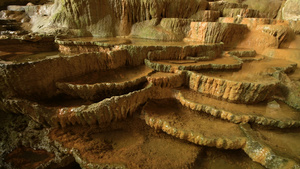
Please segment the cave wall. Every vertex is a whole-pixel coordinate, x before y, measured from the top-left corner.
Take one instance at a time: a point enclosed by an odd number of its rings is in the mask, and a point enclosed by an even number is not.
[[[111,36],[120,36],[129,35],[132,25],[136,23],[155,18],[188,18],[200,10],[205,10],[208,4],[206,0],[189,0],[191,1],[181,0],[174,1],[170,0],[129,0],[125,1],[121,0],[56,0],[54,4],[45,11],[49,11],[45,15],[33,18],[33,31],[38,31],[44,28],[49,28],[49,23],[55,27],[85,30],[89,32],[94,36],[108,37]],[[184,4],[185,8],[181,8]]]

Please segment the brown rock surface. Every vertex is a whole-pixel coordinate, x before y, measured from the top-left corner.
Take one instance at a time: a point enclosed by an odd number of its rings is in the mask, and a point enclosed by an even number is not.
[[[178,139],[174,139],[170,136],[163,133],[157,133],[146,125],[142,120],[135,117],[122,122],[112,123],[108,128],[102,128],[94,127],[82,129],[82,127],[72,127],[64,129],[55,129],[50,133],[50,137],[58,142],[75,154],[81,166],[98,167],[105,167],[112,168],[116,167],[129,168],[161,168],[159,167],[168,168],[188,168],[192,166],[202,148]],[[177,158],[183,156],[179,159]]]
[[[282,9],[282,18],[288,20],[296,20],[300,19],[300,12],[299,10],[300,6],[300,2],[296,0],[287,0]]]
[[[43,5],[35,5],[30,3],[25,6],[12,4],[0,13],[0,160],[0,168],[66,169],[71,168],[187,168],[191,169],[206,168],[216,169],[259,168],[282,169],[299,168],[299,153],[298,149],[300,120],[300,69],[298,68],[300,44],[297,2],[293,0],[228,0],[224,1],[208,0],[100,0],[55,0]],[[0,9],[2,4],[12,0],[0,1]]]
[[[242,39],[243,39],[244,34],[247,33],[247,28],[245,25],[229,23],[209,22],[192,22],[191,25],[191,29],[189,37],[193,40],[198,41],[204,43],[218,43],[222,42],[227,46],[234,46]]]
[[[233,149],[237,149],[242,147],[245,143],[245,139],[242,132],[237,125],[232,123],[216,119],[210,116],[189,110],[183,107],[176,102],[176,100],[154,100],[147,103],[144,108],[142,113],[145,114],[145,120],[147,124],[157,130],[161,130],[171,135],[181,139],[187,140],[196,144],[207,146],[213,146],[218,148]],[[218,127],[222,125],[222,128]]]

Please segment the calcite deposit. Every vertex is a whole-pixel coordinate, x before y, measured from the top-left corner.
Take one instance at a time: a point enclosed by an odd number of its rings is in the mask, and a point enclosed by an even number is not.
[[[20,0],[1,0],[0,7],[0,168],[17,169],[81,169],[117,169],[153,169],[159,168],[170,169],[184,168],[195,169],[205,168],[210,169],[246,168],[259,169],[300,169],[300,68],[300,3],[296,0],[112,0]]]

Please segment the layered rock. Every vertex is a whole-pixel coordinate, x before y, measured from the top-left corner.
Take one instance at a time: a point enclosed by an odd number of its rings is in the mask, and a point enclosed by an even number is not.
[[[5,35],[1,36],[0,41],[0,47],[1,51],[6,52],[47,52],[51,51],[52,52],[57,50],[57,47],[53,44],[54,38],[53,36],[47,36],[34,34],[16,35],[12,35],[8,34],[10,35]],[[16,51],[16,46],[19,46],[17,50]]]
[[[275,133],[270,130],[260,130],[256,131],[252,130],[249,124],[241,125],[241,129],[242,129],[246,135],[248,139],[246,145],[243,149],[253,160],[262,164],[268,168],[299,168],[299,155],[297,155],[298,148],[296,142],[299,142],[299,137],[295,135],[293,130],[291,131],[282,131]],[[298,132],[297,130],[294,131]]]
[[[253,105],[249,105],[230,103],[223,101],[218,100],[207,97],[197,92],[192,91],[184,89],[176,91],[176,98],[182,105],[191,109],[195,111],[204,112],[213,116],[236,123],[247,123],[249,122],[267,126],[272,126],[281,128],[298,127],[300,126],[300,121],[299,117],[298,112],[294,110],[287,105],[282,102],[278,101],[273,101],[266,104]]]
[[[71,125],[90,125],[90,126],[98,124],[101,125],[120,120],[125,119],[138,109],[140,105],[145,104],[149,98],[156,99],[160,99],[168,97],[172,94],[170,90],[165,90],[159,87],[155,87],[149,83],[145,88],[127,93],[122,95],[109,97],[100,101],[95,103],[83,100],[80,100],[72,98],[68,101],[65,97],[61,102],[58,98],[54,98],[51,100],[46,100],[42,102],[38,102],[30,101],[23,99],[7,99],[1,100],[0,104],[2,109],[7,110],[19,114],[23,114],[29,116],[36,121],[43,124],[54,127],[65,127]]]
[[[300,123],[299,108],[300,75],[297,66],[299,49],[298,25],[298,21],[274,20],[282,0],[258,2],[245,0],[211,1],[202,0],[180,1],[104,0],[100,2],[95,0],[56,0],[53,4],[18,6],[9,6],[8,10],[0,12],[1,33],[0,40],[0,110],[1,130],[0,145],[1,149],[0,156],[0,165],[9,168],[23,160],[29,160],[31,165],[21,163],[28,168],[56,168],[67,167],[72,168],[72,164],[85,168],[221,168],[263,168],[299,168],[299,154],[297,147]],[[17,116],[30,118],[30,124],[7,118],[12,113]],[[34,155],[41,154],[41,158],[35,162],[23,153]],[[277,18],[281,18],[282,11],[287,13],[287,6],[283,4]],[[34,31],[42,33],[27,33],[30,29]],[[223,150],[214,148],[233,149],[239,150]],[[267,17],[265,18],[245,18],[247,17]],[[247,4],[254,9],[247,8]]]
[[[235,49],[237,50],[228,51],[229,54],[232,55],[239,57],[254,57],[256,55],[256,51],[254,50],[240,49]]]
[[[282,45],[282,43],[286,41],[290,41],[294,39],[294,35],[292,29],[285,25],[260,25],[258,26],[257,26],[256,30],[259,31],[266,33],[272,36],[276,39],[278,47]]]
[[[243,39],[244,34],[247,33],[247,28],[245,25],[229,23],[209,22],[192,22],[191,25],[191,29],[189,37],[193,40],[198,41],[204,43],[218,43],[222,42],[227,46],[233,46],[237,44],[241,39]]]
[[[210,10],[200,10],[196,13],[194,14],[189,18],[194,19],[201,22],[214,22],[219,18],[221,13],[220,11]]]
[[[55,84],[61,92],[65,93],[74,97],[79,97],[86,100],[99,100],[110,97],[115,95],[119,95],[134,91],[142,87],[145,83],[147,81],[146,76],[153,72],[152,70],[144,66],[141,66],[137,68],[123,68],[115,70],[108,70],[111,72],[99,72],[91,74],[86,75],[82,77],[71,78],[74,79],[81,79],[79,80],[67,80],[67,82],[59,82]]]
[[[149,67],[157,71],[164,72],[174,72],[178,70],[190,70],[197,71],[210,69],[215,70],[219,70],[223,69],[228,70],[236,70],[241,68],[243,62],[239,58],[232,56],[227,55],[223,55],[223,57],[215,59],[216,60],[210,61],[198,61],[193,59],[191,60],[171,60],[151,61],[145,58],[145,64]]]
[[[231,149],[237,149],[243,147],[246,141],[238,125],[203,115],[196,112],[191,111],[182,107],[174,100],[158,100],[154,101],[151,101],[146,104],[142,112],[145,116],[145,120],[147,124],[157,130],[161,130],[169,134],[178,138],[187,140],[196,144],[208,146],[212,146],[220,148]],[[223,126],[221,128],[217,126]]]
[[[274,81],[270,83],[257,83],[241,82],[211,77],[196,73],[192,72],[188,72],[187,77],[188,81],[187,85],[193,90],[207,95],[213,97],[231,102],[250,103],[254,103],[258,102],[263,101],[270,96],[275,89],[276,85],[278,85]]]
[[[158,40],[171,41],[180,41],[185,38],[190,29],[190,23],[195,20],[188,19],[170,18],[165,18],[159,19],[155,19],[149,20],[142,22],[137,23],[132,26],[132,30],[131,31],[130,36],[139,38],[150,39]]]
[[[88,1],[82,1],[80,0],[72,2],[67,0],[65,1],[59,1],[57,0],[53,6],[48,9],[49,11],[53,11],[49,17],[44,17],[48,21],[39,23],[36,21],[40,21],[40,17],[34,20],[34,31],[40,31],[37,29],[43,27],[47,28],[48,26],[47,22],[55,26],[60,27],[67,27],[73,29],[87,30],[93,35],[95,35],[103,37],[120,35],[123,36],[129,34],[133,24],[154,18],[187,18],[196,13],[197,11],[206,9],[207,3],[205,0],[194,0],[187,2],[182,0],[174,2],[168,0],[160,2],[154,1],[145,1],[133,0],[124,2],[122,1],[115,1],[107,0],[100,2],[92,0]],[[185,11],[181,6],[186,6]]]
[[[191,168],[196,162],[197,157],[203,150],[203,148],[172,137],[166,134],[156,132],[145,124],[142,120],[137,117],[134,117],[122,122],[113,122],[108,128],[88,127],[70,127],[63,130],[57,129],[50,132],[50,137],[58,143],[64,146],[67,152],[73,155],[80,166],[91,168],[144,168],[148,169],[153,168],[158,168],[162,167],[167,169],[176,168]],[[184,153],[184,157],[179,159],[177,158]]]
[[[78,55],[61,57],[57,55],[39,60],[39,59],[29,62],[23,61],[25,62],[15,63],[7,62],[1,63],[1,76],[6,78],[5,82],[1,84],[1,90],[3,95],[16,96],[29,96],[35,98],[48,98],[52,96],[56,95],[56,88],[55,83],[58,81],[71,76],[78,76],[87,73],[95,71],[111,69],[121,67],[119,66],[125,65],[126,61],[121,55],[110,55],[106,53],[94,53],[90,54],[82,54]],[[115,51],[118,52],[123,52],[121,51]]]
[[[179,87],[183,85],[185,81],[185,77],[186,77],[184,72],[169,73],[157,72],[147,77],[147,80],[151,83],[156,86],[162,87],[173,88]]]
[[[107,52],[112,55],[115,53],[112,51],[119,51],[119,52],[129,65],[139,65],[143,63],[146,58],[151,60],[174,59],[184,59],[187,57],[196,57],[210,60],[220,56],[223,50],[223,44],[200,44],[196,42],[169,42],[149,40],[142,39],[128,38],[72,38],[70,39],[62,39],[56,40],[56,43],[59,44],[59,49],[62,53],[67,54],[83,53],[92,52]]]
[[[255,10],[251,9],[239,8],[225,8],[222,13],[222,16],[225,17],[236,17],[234,16],[249,18],[259,18],[260,16],[259,12]]]

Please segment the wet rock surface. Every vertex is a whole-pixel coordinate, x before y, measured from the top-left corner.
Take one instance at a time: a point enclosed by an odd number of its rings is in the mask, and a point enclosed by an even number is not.
[[[300,138],[300,73],[299,64],[300,48],[298,2],[292,0],[282,1],[281,0],[260,2],[247,0],[209,1],[204,0],[176,1],[165,0],[161,2],[154,0],[145,1],[137,0],[119,1],[105,0],[100,2],[95,0],[81,1],[56,0],[47,2],[35,1],[26,5],[25,1],[18,2],[5,0],[0,2],[0,8],[7,6],[6,10],[0,12],[0,168],[64,169],[73,168],[189,168],[193,169],[204,168],[216,169],[223,168],[264,168],[279,169],[300,168],[299,144]]]

